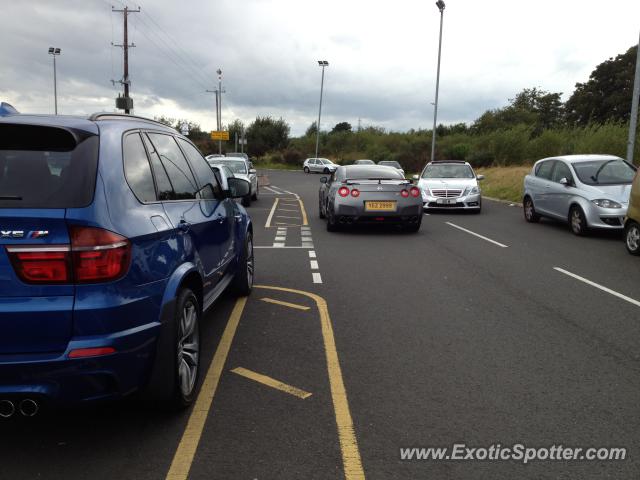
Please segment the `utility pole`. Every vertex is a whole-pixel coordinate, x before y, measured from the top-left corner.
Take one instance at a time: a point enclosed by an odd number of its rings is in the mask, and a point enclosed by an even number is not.
[[[630,123],[627,148],[627,161],[632,164],[634,163],[634,153],[638,116],[638,110],[640,99],[640,37],[639,39],[636,63],[635,77],[633,90]]]
[[[116,108],[124,110],[127,115],[133,108],[133,101],[130,97],[130,88],[128,56],[128,49],[131,47],[135,47],[135,44],[128,44],[128,14],[133,13],[140,13],[140,7],[136,10],[130,10],[126,5],[124,9],[116,9],[112,7],[112,12],[117,13],[123,13],[124,25],[124,37],[122,45],[113,45],[123,48],[124,66],[124,72],[123,79],[118,82],[124,86],[124,96],[116,98]]]
[[[214,90],[206,90],[207,93],[215,93],[216,103],[216,111],[217,131],[221,131],[222,127],[222,93],[227,93],[222,87],[222,70],[218,69],[216,73],[218,74],[218,88]],[[223,153],[222,152],[222,142],[220,139],[218,142],[219,150],[219,154]]]

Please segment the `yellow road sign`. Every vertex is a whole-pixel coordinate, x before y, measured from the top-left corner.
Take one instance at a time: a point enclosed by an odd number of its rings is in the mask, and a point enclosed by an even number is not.
[[[228,141],[229,139],[229,132],[227,131],[211,131],[211,138],[212,140],[221,141]]]

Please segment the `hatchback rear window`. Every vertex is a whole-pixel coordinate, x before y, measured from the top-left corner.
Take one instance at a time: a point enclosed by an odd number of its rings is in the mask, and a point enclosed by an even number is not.
[[[92,202],[95,188],[99,141],[97,136],[81,131],[72,132],[61,128],[26,125],[0,124],[0,208],[77,208],[86,206]]]

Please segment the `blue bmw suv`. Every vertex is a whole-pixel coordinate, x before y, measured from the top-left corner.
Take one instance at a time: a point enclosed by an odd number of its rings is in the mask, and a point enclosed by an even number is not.
[[[0,416],[35,415],[42,404],[67,405],[119,398],[138,391],[171,407],[185,407],[194,400],[200,363],[199,319],[228,286],[241,295],[248,295],[252,289],[254,266],[251,220],[242,206],[233,200],[249,194],[249,182],[232,178],[223,186],[196,147],[188,139],[160,123],[128,115],[96,114],[88,118],[11,114],[0,117]]]

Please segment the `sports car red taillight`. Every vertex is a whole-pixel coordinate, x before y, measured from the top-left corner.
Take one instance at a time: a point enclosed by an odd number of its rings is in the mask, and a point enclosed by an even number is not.
[[[409,196],[409,191],[405,190],[407,189],[402,189],[400,193],[403,198],[408,198]]]
[[[359,197],[360,193],[361,192],[357,189],[353,189],[352,191],[351,189],[351,196],[353,196],[355,198]]]
[[[420,189],[414,186],[415,187],[411,187],[410,192],[412,197],[416,198],[420,196]]]
[[[338,190],[338,194],[342,197],[346,197],[348,196],[350,192],[348,188],[346,187],[342,187]]]

